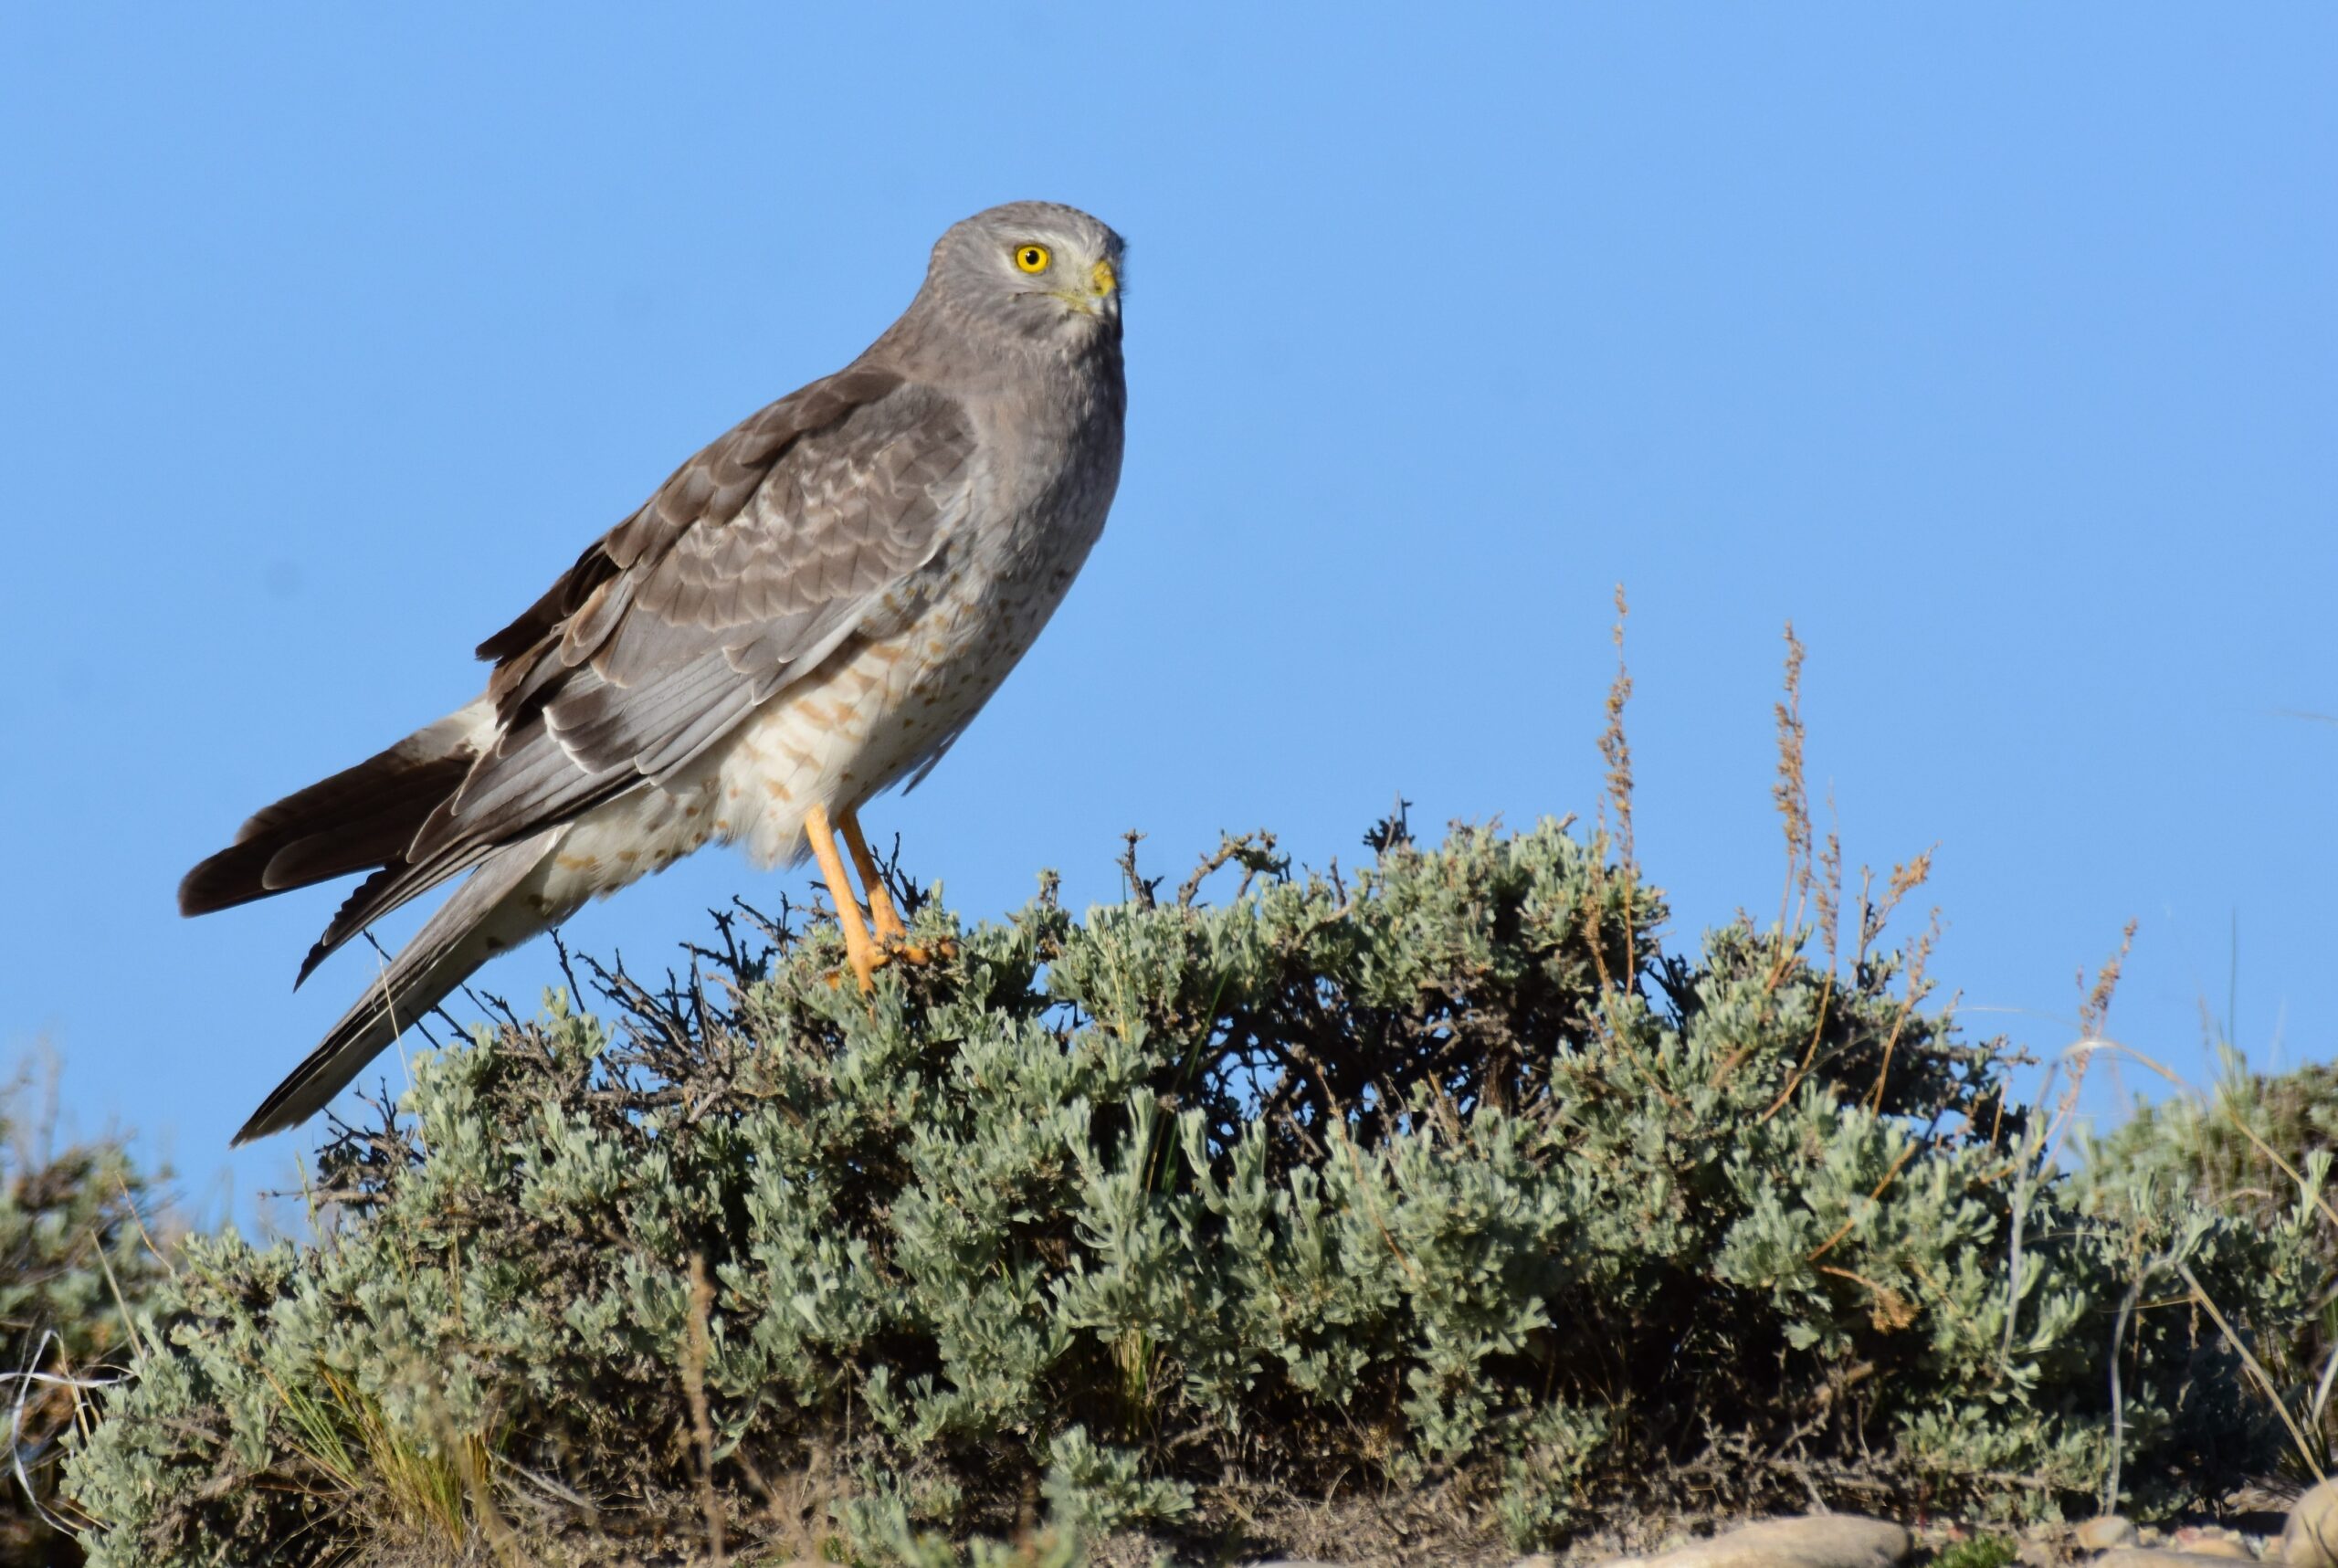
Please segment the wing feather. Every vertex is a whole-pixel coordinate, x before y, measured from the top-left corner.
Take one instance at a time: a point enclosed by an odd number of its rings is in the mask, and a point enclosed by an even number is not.
[[[976,437],[969,416],[951,398],[884,372],[855,371],[813,385],[752,417],[685,466],[521,618],[482,646],[500,659],[490,686],[503,730],[496,745],[484,749],[447,810],[425,824],[408,858],[418,864],[469,846],[505,844],[563,820],[635,781],[669,778],[721,739],[754,706],[825,659],[896,589],[935,558],[969,505]]]
[[[857,368],[814,384],[753,415],[680,467],[637,512],[594,544],[522,615],[479,646],[494,665],[487,697],[495,720],[461,775],[395,857],[352,894],[307,959],[302,973],[387,912],[493,854],[648,782],[665,782],[725,736],[757,704],[816,668],[942,550],[970,503],[976,438],[970,416],[953,399],[880,369]]]

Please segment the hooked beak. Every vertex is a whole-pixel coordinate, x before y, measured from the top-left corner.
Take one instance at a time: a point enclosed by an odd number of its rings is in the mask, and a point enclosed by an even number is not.
[[[1101,259],[1092,267],[1086,289],[1067,289],[1056,291],[1054,296],[1082,314],[1118,314],[1119,296],[1117,274],[1110,259]]]

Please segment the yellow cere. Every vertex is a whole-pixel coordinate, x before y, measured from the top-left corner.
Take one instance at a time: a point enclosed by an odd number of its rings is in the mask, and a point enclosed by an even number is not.
[[[1117,286],[1116,273],[1109,260],[1099,260],[1092,268],[1091,277],[1094,292],[1101,297],[1111,294]]]
[[[1026,274],[1038,274],[1046,271],[1050,264],[1050,253],[1047,247],[1036,244],[1025,244],[1016,250],[1014,258],[1018,268]]]

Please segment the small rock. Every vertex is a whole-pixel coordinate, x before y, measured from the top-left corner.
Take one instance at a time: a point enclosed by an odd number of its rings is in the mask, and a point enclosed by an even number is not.
[[[2098,1552],[2139,1545],[2141,1538],[2136,1525],[2123,1517],[2113,1514],[2101,1516],[2085,1521],[2077,1527],[2074,1532],[2075,1542],[2084,1551]]]
[[[2177,1530],[2173,1540],[2174,1548],[2182,1552],[2254,1562],[2257,1554],[2240,1539],[2229,1532],[2201,1527],[2187,1527]]]
[[[1638,1563],[1639,1568],[1891,1568],[1910,1555],[1914,1544],[1907,1529],[1893,1522],[1849,1515],[1825,1515],[1771,1520],[1752,1524],[1648,1558],[1619,1560],[1619,1563]]]
[[[2326,1480],[2307,1491],[2292,1507],[2280,1542],[2280,1558],[2287,1568],[2338,1568],[2338,1480]]]
[[[2187,1552],[2145,1547],[2130,1547],[2110,1551],[2096,1559],[2091,1568],[2222,1568],[2232,1560],[2228,1555],[2196,1551]]]

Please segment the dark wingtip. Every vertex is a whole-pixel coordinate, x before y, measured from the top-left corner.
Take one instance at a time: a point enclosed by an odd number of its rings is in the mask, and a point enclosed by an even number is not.
[[[279,1110],[272,1110],[270,1105],[262,1105],[231,1139],[229,1148],[238,1148],[269,1135],[292,1129],[307,1119],[305,1115],[288,1116]]]
[[[303,1082],[303,1074],[308,1065],[304,1063],[302,1071],[297,1071],[276,1088],[251,1114],[230,1142],[230,1148],[240,1147],[262,1137],[297,1126],[309,1113],[288,1113],[288,1103],[293,1097],[291,1091]]]
[[[230,1141],[230,1148],[238,1147],[265,1136],[297,1127],[316,1113],[340,1086],[320,1096],[316,1091],[321,1069],[336,1053],[335,1042],[343,1037],[348,1023],[345,1019],[308,1058],[270,1092]]]

